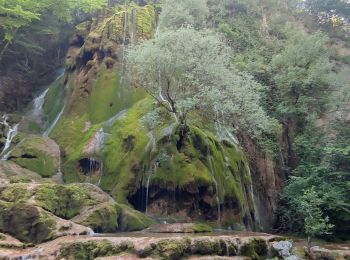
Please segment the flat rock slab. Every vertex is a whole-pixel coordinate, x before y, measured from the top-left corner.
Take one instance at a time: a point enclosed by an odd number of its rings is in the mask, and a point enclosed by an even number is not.
[[[133,233],[126,233],[130,236],[121,236],[124,234],[116,234],[116,237],[108,236],[67,236],[58,238],[52,241],[40,244],[34,247],[23,249],[10,248],[6,249],[0,249],[0,259],[18,259],[22,257],[22,259],[27,259],[30,257],[37,259],[41,258],[50,260],[59,259],[58,256],[62,247],[64,247],[78,243],[98,242],[107,241],[116,246],[122,244],[129,244],[133,246],[134,254],[127,254],[110,257],[104,257],[98,258],[107,260],[112,259],[127,259],[125,260],[139,259],[140,252],[144,252],[147,248],[151,248],[163,241],[166,241],[171,243],[181,241],[186,238],[190,240],[192,244],[203,241],[209,241],[213,243],[219,243],[219,241],[225,241],[237,245],[243,245],[253,239],[261,239],[267,242],[275,240],[277,236],[261,233],[252,233],[256,235],[251,236],[250,233],[242,233],[222,235],[216,234],[203,236],[192,234],[194,235],[168,234],[159,234],[156,236],[152,236],[152,234]],[[146,257],[141,259],[159,259],[159,258]],[[209,259],[207,258],[190,258],[193,259]]]

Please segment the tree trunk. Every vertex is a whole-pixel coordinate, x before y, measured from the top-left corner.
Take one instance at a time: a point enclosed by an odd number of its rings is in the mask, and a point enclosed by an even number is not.
[[[312,242],[311,236],[308,236],[307,241],[307,250],[310,255],[311,250]]]
[[[1,63],[3,56],[5,53],[10,44],[10,42],[6,42],[5,46],[3,48],[0,53],[0,63]]]

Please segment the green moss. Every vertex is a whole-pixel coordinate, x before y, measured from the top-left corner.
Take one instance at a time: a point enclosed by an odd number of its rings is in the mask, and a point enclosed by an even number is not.
[[[117,231],[118,227],[118,220],[120,212],[120,207],[114,204],[106,203],[104,205],[100,206],[95,210],[91,213],[89,215],[86,220],[78,223],[80,224],[91,227],[95,232],[102,233],[112,233]]]
[[[32,193],[28,191],[27,187],[29,186],[26,184],[22,184],[16,183],[18,184],[12,184],[4,189],[1,193],[0,195],[0,199],[9,202],[24,202],[28,200],[32,195]]]
[[[268,253],[268,249],[266,241],[262,239],[251,239],[247,244],[243,245],[240,251],[241,255],[250,257],[254,260],[259,260],[266,259],[267,253]]]
[[[115,115],[122,110],[126,108],[131,106],[132,102],[133,91],[128,87],[120,85],[120,77],[114,72],[108,72],[104,65],[102,65],[98,76],[96,82],[93,87],[91,95],[89,96],[88,105],[88,112],[90,121],[94,124],[103,122]]]
[[[155,245],[150,245],[154,247],[154,248],[151,252],[151,254],[160,258],[161,259],[169,260],[173,260],[180,259],[188,253],[190,252],[190,248],[191,242],[189,239],[185,238],[182,239],[173,240],[171,239],[165,239],[160,241]]]
[[[125,231],[137,231],[142,230],[146,228],[155,223],[154,221],[144,214],[125,205],[121,205],[121,217],[120,230]]]
[[[192,252],[193,254],[206,255],[221,255],[222,251],[221,245],[218,241],[210,239],[211,238],[205,238],[203,239],[199,239],[194,241],[192,248]]]
[[[0,217],[0,231],[7,233],[22,241],[29,243],[41,243],[48,240],[53,239],[55,236],[56,223],[53,217],[47,213],[39,210],[36,206],[28,203],[11,203],[5,204],[0,201],[0,206],[1,210]]]
[[[212,232],[213,231],[212,227],[209,226],[203,223],[195,223],[194,227],[194,231],[195,233],[199,233]]]
[[[147,131],[142,126],[139,120],[148,110],[152,103],[149,99],[144,99],[137,103],[128,111],[126,115],[115,123],[110,130],[110,137],[106,140],[104,157],[105,159],[105,172],[101,182],[102,188],[108,191],[111,191],[116,198],[117,202],[127,204],[126,198],[128,194],[128,185],[132,182],[135,177],[134,172],[137,171],[145,152],[145,148],[148,142]],[[132,150],[123,144],[129,139],[133,140]]]
[[[130,252],[133,248],[133,246],[127,243],[116,244],[116,245],[107,240],[98,241],[78,242],[72,244],[68,244],[61,247],[60,252],[59,259],[63,258],[70,260],[77,260],[82,259],[80,260],[94,259],[98,257],[103,257],[117,255],[123,252]]]
[[[43,184],[38,187],[35,198],[38,205],[43,208],[62,218],[69,219],[75,216],[79,213],[83,206],[87,203],[89,198],[88,191],[82,187],[75,185],[67,185],[67,186],[51,184]]]
[[[16,163],[22,167],[30,170],[39,174],[43,177],[50,177],[56,174],[57,170],[57,165],[56,158],[51,155],[45,150],[46,146],[46,140],[38,136],[31,136],[26,138],[15,147],[11,153],[10,160]]]

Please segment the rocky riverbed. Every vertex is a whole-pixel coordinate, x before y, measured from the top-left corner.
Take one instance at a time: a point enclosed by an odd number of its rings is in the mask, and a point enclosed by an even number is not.
[[[262,233],[240,232],[213,232],[196,234],[172,233],[152,233],[146,232],[139,232],[91,235],[87,236],[69,236],[61,237],[51,241],[36,245],[31,245],[25,244],[7,235],[2,235],[0,254],[0,259],[105,259],[123,259],[127,260],[136,259],[286,259],[290,260],[305,259],[350,259],[350,254],[349,245],[344,244],[340,246],[330,245],[326,245],[329,249],[317,247],[313,247],[311,255],[307,257],[303,252],[304,245],[301,240],[294,244],[282,237],[274,235]],[[166,228],[162,226],[162,231]]]

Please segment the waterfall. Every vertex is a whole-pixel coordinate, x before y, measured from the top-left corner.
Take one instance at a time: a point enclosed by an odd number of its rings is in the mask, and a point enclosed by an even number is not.
[[[3,124],[7,127],[9,127],[9,129],[7,133],[6,140],[4,147],[0,155],[4,155],[4,154],[10,147],[12,143],[14,137],[17,135],[19,124],[15,124],[14,126],[10,127],[7,121],[8,119],[8,115],[6,114],[4,114],[2,118],[3,118],[3,120],[2,124]],[[9,154],[7,154],[0,159],[5,160],[8,158],[5,156]]]
[[[260,222],[259,213],[257,209],[256,197],[255,196],[253,185],[253,183],[251,183],[249,190],[249,192],[251,196],[253,201],[254,215],[255,219],[255,223],[253,223],[256,228],[256,224],[260,226]],[[252,177],[249,165],[247,166],[248,172],[248,173],[251,179],[252,179]]]
[[[43,106],[45,101],[45,98],[50,88],[50,87],[46,89],[40,94],[40,95],[33,100],[33,108],[32,115],[36,116],[41,115]],[[55,82],[59,80],[64,74],[65,73],[65,69],[63,68],[61,68],[56,71],[57,75],[54,81],[52,82]]]
[[[61,165],[61,150],[59,149],[58,165],[56,176],[56,178],[58,183],[63,184],[64,182],[62,170]]]
[[[103,161],[101,161],[101,165],[99,170],[100,174],[100,177],[98,181],[97,186],[99,186],[100,188],[102,178],[103,176]]]
[[[158,161],[156,161],[156,163],[151,166],[151,171],[150,169],[146,184],[146,191],[145,208],[145,212],[147,215],[148,211],[148,207],[149,193],[150,181],[152,176],[154,172],[156,172],[158,165]],[[145,150],[150,152],[151,153],[155,151],[156,149],[156,141],[155,139],[152,131],[151,130],[148,134],[149,140],[148,144],[146,145]]]
[[[221,221],[221,214],[220,201],[218,188],[218,184],[215,178],[215,173],[212,161],[212,156],[210,152],[210,148],[209,141],[210,140],[206,139],[207,145],[207,158],[209,163],[211,176],[214,184],[215,186],[215,191],[216,195],[215,195],[217,204],[218,222],[220,225]]]
[[[49,90],[49,88],[44,91],[44,92],[34,99],[33,104],[34,102],[33,115],[35,115],[36,116],[41,114],[43,105],[44,105],[45,98]]]
[[[49,135],[55,127],[56,126],[64,111],[65,107],[64,105],[62,109],[55,119],[48,129],[44,132],[43,136],[46,137],[50,136]]]
[[[123,64],[125,60],[125,51],[126,39],[126,35],[128,20],[128,8],[126,2],[125,4],[125,11],[124,16],[123,29],[122,36],[121,53],[121,60]]]
[[[134,46],[136,42],[137,26],[136,27],[137,13],[137,9],[132,9],[131,16],[131,25],[129,26],[130,42],[132,46]]]
[[[230,255],[229,241],[225,240],[224,241],[226,249],[226,256],[229,257]]]
[[[154,173],[157,171],[158,165],[158,160],[153,166],[149,172],[149,173],[146,185],[146,192],[145,209],[145,214],[148,214],[148,209],[149,193],[150,181],[153,174]]]

